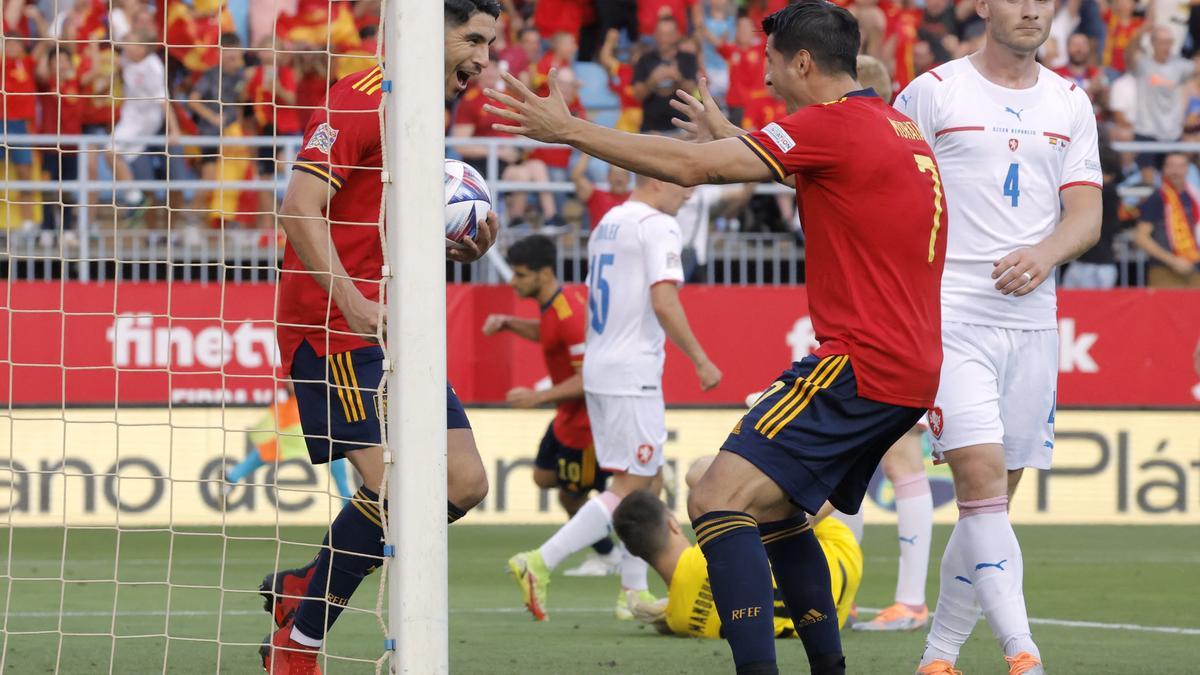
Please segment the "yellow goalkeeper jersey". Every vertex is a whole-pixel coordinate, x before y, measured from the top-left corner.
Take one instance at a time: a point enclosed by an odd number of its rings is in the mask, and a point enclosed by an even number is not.
[[[669,585],[666,618],[668,628],[677,635],[720,639],[720,621],[712,596],[706,561],[699,546],[694,544],[681,555]],[[862,551],[851,531],[842,523],[832,518],[825,518],[813,528],[828,561],[831,578],[831,585],[837,608],[839,627],[844,625],[861,581],[863,569]],[[795,637],[795,626],[776,587],[774,607],[776,637]]]

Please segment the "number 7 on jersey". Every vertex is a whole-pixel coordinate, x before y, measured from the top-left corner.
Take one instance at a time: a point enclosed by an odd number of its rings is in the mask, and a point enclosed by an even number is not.
[[[935,208],[929,242],[928,257],[928,262],[933,263],[935,256],[936,240],[940,225],[941,217],[943,213],[943,196],[941,180],[938,168],[932,157],[921,154],[914,154],[914,158],[919,169],[923,173],[929,173],[933,184]]]

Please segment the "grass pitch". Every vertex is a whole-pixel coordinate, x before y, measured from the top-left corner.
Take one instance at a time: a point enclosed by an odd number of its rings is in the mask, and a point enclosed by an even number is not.
[[[4,604],[3,671],[15,673],[253,673],[258,668],[257,643],[272,628],[255,589],[277,559],[287,566],[302,564],[313,552],[299,544],[321,540],[316,528],[283,528],[279,546],[272,528],[233,528],[223,538],[217,530],[127,531],[40,528],[0,531],[0,600]],[[1059,675],[1195,674],[1200,660],[1200,539],[1193,528],[1164,526],[1018,526],[1024,551],[1026,600],[1049,672]],[[617,580],[556,577],[550,586],[550,622],[534,624],[520,607],[519,591],[505,573],[503,562],[511,553],[535,546],[554,529],[546,526],[461,526],[451,527],[451,671],[470,674],[610,673],[663,675],[733,672],[724,642],[663,637],[635,624],[618,622],[610,614],[616,598]],[[848,632],[842,634],[851,674],[911,673],[922,649],[923,633],[865,634]],[[895,580],[895,529],[872,525],[865,540],[866,574],[858,600],[860,607],[882,607],[890,602]],[[331,635],[329,651],[337,657],[370,660],[382,656],[382,632],[373,614],[348,610]],[[989,629],[981,622],[958,663],[968,675],[1007,672]],[[777,642],[782,673],[807,673],[802,645],[793,640]],[[357,594],[351,607],[365,610],[375,608],[381,576],[371,576]],[[325,673],[373,673],[369,662],[337,659],[325,663]],[[935,599],[937,562],[950,528],[936,527],[928,594]],[[666,591],[655,579],[651,589],[660,594]]]

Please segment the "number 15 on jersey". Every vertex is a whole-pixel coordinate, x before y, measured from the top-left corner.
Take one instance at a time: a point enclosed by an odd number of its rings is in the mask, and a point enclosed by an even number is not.
[[[609,281],[605,278],[606,268],[611,267],[615,259],[614,254],[602,254],[590,258],[588,276],[589,294],[588,298],[590,321],[591,328],[598,334],[602,334],[606,326],[609,311],[611,291]]]

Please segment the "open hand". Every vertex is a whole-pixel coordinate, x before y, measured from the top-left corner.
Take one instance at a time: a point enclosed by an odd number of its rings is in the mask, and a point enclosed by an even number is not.
[[[575,121],[559,88],[556,69],[551,69],[548,76],[549,96],[539,97],[518,79],[506,72],[499,73],[514,95],[489,88],[484,89],[484,95],[505,107],[488,104],[484,106],[484,110],[513,122],[513,124],[492,124],[494,130],[521,135],[547,143],[557,143],[562,141],[566,129]]]
[[[676,97],[669,102],[672,108],[684,116],[672,118],[671,123],[685,132],[684,139],[701,143],[741,134],[742,130],[731,123],[722,113],[719,106],[709,91],[706,78],[702,77],[699,81],[700,100],[682,89],[676,90]]]
[[[1053,274],[1055,265],[1053,261],[1035,246],[1019,249],[994,262],[994,269],[991,276],[996,280],[995,288],[1005,295],[1024,296],[1034,291]]]

